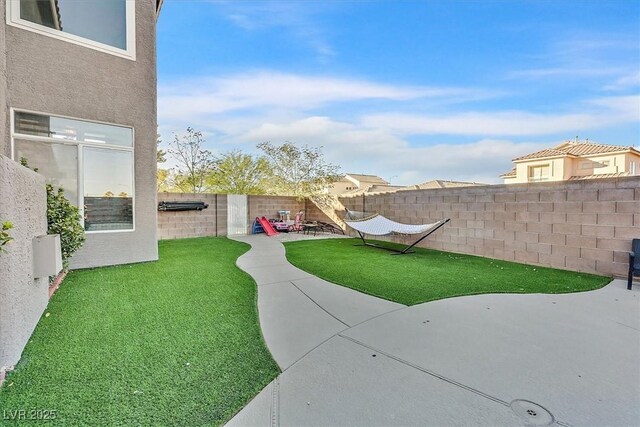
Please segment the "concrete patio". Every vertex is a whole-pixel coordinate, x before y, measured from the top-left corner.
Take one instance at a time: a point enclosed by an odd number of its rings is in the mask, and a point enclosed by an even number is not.
[[[608,425],[623,426],[640,425],[640,288],[628,291],[624,282],[618,279],[598,291],[571,294],[545,295],[494,294],[453,298],[407,307],[326,282],[290,265],[279,237],[256,235],[234,238],[252,245],[252,249],[237,260],[238,266],[253,276],[258,285],[258,308],[265,341],[283,372],[227,424],[231,426],[372,425]]]

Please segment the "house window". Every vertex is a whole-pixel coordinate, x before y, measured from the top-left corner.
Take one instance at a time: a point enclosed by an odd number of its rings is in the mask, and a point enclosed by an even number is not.
[[[528,175],[529,181],[544,181],[550,179],[550,167],[547,163],[546,165],[542,165],[532,166],[529,167],[529,173]]]
[[[13,118],[13,155],[15,160],[26,159],[29,165],[47,178],[48,182],[65,190],[65,194],[70,201],[80,207],[83,217],[84,228],[88,232],[134,230],[134,220],[133,128],[35,113],[15,111]]]
[[[580,163],[580,169],[583,170],[592,169],[594,166],[594,162],[588,161],[584,161]]]
[[[135,60],[135,0],[9,0],[7,4],[8,24],[70,42]]]

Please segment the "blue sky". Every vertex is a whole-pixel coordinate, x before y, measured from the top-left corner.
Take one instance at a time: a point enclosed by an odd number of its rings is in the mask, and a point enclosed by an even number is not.
[[[640,2],[626,1],[265,1],[213,1],[165,0],[158,26],[159,131],[166,142],[189,125],[206,133],[208,147],[217,153],[237,149],[255,153],[255,144],[265,141],[322,146],[328,160],[341,166],[343,172],[376,174],[397,184],[414,184],[434,178],[499,183],[498,175],[510,169],[512,158],[577,137],[615,145],[640,145]]]

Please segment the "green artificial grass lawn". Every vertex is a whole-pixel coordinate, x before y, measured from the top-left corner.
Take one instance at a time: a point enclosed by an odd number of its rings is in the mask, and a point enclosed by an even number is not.
[[[404,255],[393,255],[382,249],[354,245],[361,241],[354,239],[328,239],[290,242],[285,244],[287,257],[292,264],[312,274],[334,283],[402,304],[409,305],[450,297],[487,293],[561,293],[591,290],[599,288],[610,282],[610,278],[606,277],[515,263],[474,256],[416,248],[416,253]],[[404,246],[386,242],[375,242],[381,245],[400,248]]]
[[[16,368],[10,375],[0,391],[0,423],[6,423],[11,411],[31,409],[56,411],[55,425],[89,425],[94,426],[143,425],[180,426],[219,425],[225,422],[275,377],[279,371],[263,341],[258,323],[255,282],[235,266],[236,259],[249,249],[248,245],[223,238],[202,238],[159,242],[160,260],[156,262],[92,269],[71,272],[50,302]],[[24,425],[35,425],[28,418]]]

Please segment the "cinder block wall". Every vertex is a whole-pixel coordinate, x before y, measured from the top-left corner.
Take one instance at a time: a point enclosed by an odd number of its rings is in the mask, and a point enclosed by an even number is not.
[[[0,222],[11,221],[15,227],[9,231],[14,240],[5,247],[8,252],[0,254],[0,382],[4,376],[4,372],[17,363],[24,348],[48,302],[48,278],[33,279],[33,250],[32,241],[35,236],[47,234],[46,203],[45,181],[44,177],[24,167],[4,156],[0,155]]]
[[[278,218],[278,210],[286,210],[290,211],[290,219],[294,219],[297,212],[305,209],[305,200],[299,200],[295,197],[289,196],[277,196],[255,195],[249,195],[247,203],[248,205],[248,233],[256,217],[260,217],[264,216],[268,218]]]
[[[227,236],[227,196],[216,194],[159,193],[158,194],[158,201],[201,201],[209,204],[208,208],[201,211],[190,211],[158,212],[158,224],[158,240],[186,238],[191,237]]]
[[[305,218],[310,221],[320,221],[330,223],[335,222],[325,214],[315,203],[308,199],[305,202]]]
[[[417,224],[434,222],[443,218],[451,218],[451,222],[424,241],[421,245],[437,249],[572,270],[608,275],[625,276],[628,270],[628,254],[632,238],[640,238],[640,177],[562,182],[502,185],[446,189],[419,190],[369,196],[345,197],[340,199],[347,209],[377,212],[399,222]],[[395,237],[390,240],[407,242],[412,239]]]

